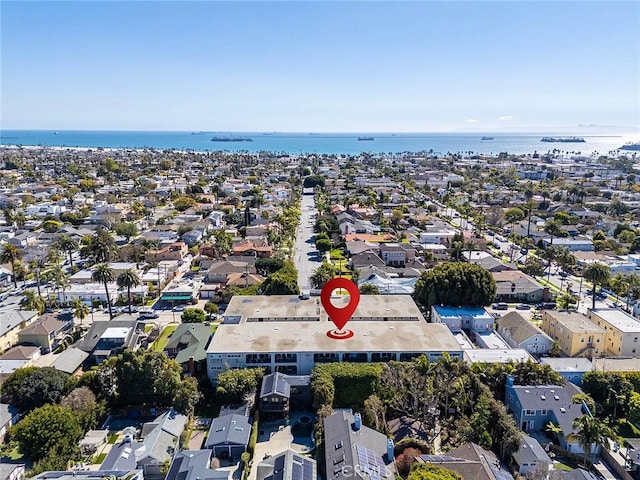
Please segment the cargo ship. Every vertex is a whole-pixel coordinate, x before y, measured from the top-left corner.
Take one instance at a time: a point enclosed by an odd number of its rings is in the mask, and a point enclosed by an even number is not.
[[[618,150],[640,151],[640,142],[630,142],[618,148]]]
[[[215,142],[253,142],[253,139],[252,139],[248,137],[212,137],[210,141]]]
[[[544,137],[539,141],[543,142],[556,143],[585,143],[585,139],[581,137]]]

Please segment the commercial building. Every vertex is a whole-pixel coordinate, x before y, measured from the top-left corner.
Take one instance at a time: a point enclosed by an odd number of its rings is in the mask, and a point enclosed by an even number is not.
[[[542,319],[542,330],[558,343],[561,349],[567,356],[574,357],[583,357],[592,358],[604,356],[605,349],[606,331],[601,327],[597,325],[582,314],[577,312],[564,312],[548,310],[544,312]]]
[[[640,357],[640,349],[639,345],[640,331],[640,322],[620,309],[612,308],[600,308],[598,309],[588,310],[587,317],[597,325],[603,328],[606,332],[606,339],[605,348],[606,354],[611,356]]]
[[[295,296],[234,296],[226,309],[223,324],[219,326],[207,349],[207,368],[209,379],[215,383],[220,373],[230,368],[264,367],[267,373],[278,371],[293,375],[309,375],[316,363],[337,362],[374,362],[394,360],[406,361],[425,353],[432,360],[437,360],[446,351],[452,358],[462,358],[461,348],[452,333],[444,325],[427,323],[411,297],[406,295],[389,296],[377,295],[362,296],[350,321],[345,328],[353,332],[353,337],[342,339],[329,338],[327,332],[336,329],[317,298],[302,300]],[[337,296],[332,301],[339,308],[348,301],[345,296]]]

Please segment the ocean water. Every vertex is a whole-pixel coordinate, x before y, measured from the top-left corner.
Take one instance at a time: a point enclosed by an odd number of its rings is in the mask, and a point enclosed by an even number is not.
[[[462,134],[424,133],[340,133],[332,134],[263,132],[205,132],[92,131],[1,130],[0,135],[0,145],[43,146],[93,148],[142,148],[208,151],[252,152],[267,151],[295,154],[306,153],[331,154],[388,153],[431,151],[442,154],[447,153],[469,152],[491,154],[506,152],[513,154],[532,153],[545,153],[555,148],[564,152],[578,152],[585,155],[606,154],[634,139],[628,136],[598,135],[576,135],[585,138],[585,143],[546,143],[539,140],[544,136],[569,136],[573,134],[544,133],[534,134],[466,133]],[[216,142],[210,140],[214,137],[232,138],[251,138],[252,142]],[[375,138],[370,141],[359,141],[358,136],[370,136]],[[494,140],[481,140],[481,136],[493,136]]]

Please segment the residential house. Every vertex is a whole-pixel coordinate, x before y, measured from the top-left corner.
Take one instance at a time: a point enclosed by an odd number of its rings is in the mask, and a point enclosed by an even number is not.
[[[18,334],[18,340],[22,343],[36,345],[42,348],[43,353],[49,353],[56,349],[65,336],[69,334],[69,330],[73,327],[73,322],[71,319],[67,320],[60,320],[56,317],[52,315],[44,315],[23,329]]]
[[[246,242],[239,245],[233,245],[231,255],[232,257],[239,256],[253,256],[257,258],[270,258],[273,254],[273,247],[270,245],[262,245],[251,242]]]
[[[206,350],[213,331],[211,325],[189,323],[187,324],[180,324],[171,336],[163,351],[169,358],[173,359],[181,365],[184,373],[193,375],[197,372],[203,372],[206,368]]]
[[[130,315],[121,315],[115,319],[108,321],[94,321],[88,331],[83,340],[78,343],[78,348],[90,354],[92,360],[98,364],[110,357],[121,353],[126,350],[136,350],[139,346],[140,337],[142,330],[142,324],[136,319]]]
[[[594,323],[606,331],[606,342],[604,347],[607,356],[640,357],[640,349],[639,345],[640,331],[640,321],[620,309],[614,308],[599,308],[587,310],[587,317]]]
[[[517,468],[519,474],[524,475],[532,471],[547,472],[553,468],[553,462],[545,450],[536,439],[523,433],[521,435],[520,447],[512,456]]]
[[[210,468],[212,451],[207,449],[202,450],[184,450],[177,453],[173,459],[165,480],[229,480],[229,470],[215,469]]]
[[[386,265],[385,261],[374,251],[368,250],[362,252],[358,254],[352,255],[349,261],[353,268],[359,268],[372,266],[379,267],[383,267]]]
[[[233,286],[244,287],[262,284],[266,279],[266,278],[258,274],[254,274],[243,272],[238,272],[234,273],[227,274],[227,279],[225,283],[225,287]]]
[[[324,420],[325,444],[325,477],[334,480],[344,480],[353,478],[354,472],[362,472],[370,478],[394,478],[396,473],[394,463],[394,446],[392,441],[383,434],[363,425],[360,413],[353,414],[350,409],[336,411]]]
[[[408,244],[400,243],[384,243],[380,245],[380,256],[387,266],[404,267],[406,263],[414,259],[415,259],[416,252],[415,248]]]
[[[177,412],[172,408],[158,417],[152,422],[148,422],[143,425],[141,431],[142,445],[134,452],[136,463],[138,468],[143,470],[145,480],[164,479],[166,474],[163,471],[164,465],[173,458],[174,454],[179,448],[179,441],[182,433],[188,420],[186,416]]]
[[[434,464],[440,467],[457,472],[463,479],[484,480],[513,480],[512,476],[507,470],[502,467],[500,462],[494,453],[484,449],[475,443],[468,443],[446,453],[446,455],[421,455],[415,458],[417,462],[422,463]]]
[[[543,245],[545,249],[552,245],[556,247],[568,248],[571,252],[584,251],[589,252],[594,250],[593,243],[590,239],[579,239],[568,237],[565,238],[561,237],[554,237],[552,242],[550,237],[542,238]]]
[[[205,448],[213,450],[213,456],[223,459],[239,459],[242,453],[246,451],[252,427],[250,418],[240,415],[234,414],[230,414],[214,418],[210,427],[208,436],[205,443]]]
[[[483,307],[465,307],[441,306],[433,305],[431,312],[431,323],[442,323],[446,325],[452,333],[457,333],[463,330],[469,330],[478,333],[492,332],[494,329],[494,318]]]
[[[553,344],[553,340],[538,327],[515,311],[512,311],[496,320],[496,327],[497,331],[507,343],[510,347],[526,349],[530,353],[539,355],[548,353]]]
[[[85,352],[74,346],[71,346],[56,356],[54,361],[50,365],[56,369],[72,375],[78,375],[82,373],[82,366],[89,356],[89,353]]]
[[[583,314],[576,312],[566,312],[546,310],[542,317],[542,330],[558,343],[563,353],[570,357],[585,357],[590,358],[605,356],[605,346],[607,331],[590,320]]]
[[[101,480],[107,478],[111,480],[142,480],[145,478],[142,470],[137,470],[133,469],[128,471],[109,469],[102,469],[100,470],[80,470],[58,471],[49,471],[41,473],[31,478],[30,480]]]
[[[15,345],[18,341],[18,332],[32,323],[39,315],[37,311],[23,310],[11,309],[13,310],[5,310],[0,312],[0,350],[5,350]]]
[[[0,358],[0,384],[10,375],[19,368],[27,367],[33,365],[35,361],[41,356],[40,347],[36,346],[30,346],[18,345],[6,351]]]
[[[20,416],[19,411],[16,407],[4,403],[0,403],[0,443],[3,443],[6,434],[9,428],[15,424],[19,420]]]
[[[88,283],[70,283],[65,290],[60,289],[51,293],[55,295],[56,301],[61,304],[73,303],[77,299],[86,305],[91,306],[96,302],[106,306],[107,304],[107,296],[104,283],[92,282]],[[109,292],[109,297],[112,302],[117,298],[118,292],[118,287],[116,282],[110,282],[106,284]],[[135,289],[138,290],[146,287],[146,285],[141,285]],[[134,289],[132,289],[132,295],[134,295]]]
[[[227,278],[230,273],[250,273],[252,274],[257,273],[255,265],[244,262],[239,262],[227,260],[217,260],[208,268],[204,278],[204,281],[208,283],[217,283],[224,284],[227,282]]]
[[[573,396],[583,392],[577,386],[571,383],[567,383],[563,386],[555,385],[544,385],[528,386],[514,385],[514,378],[508,375],[506,384],[505,403],[521,430],[528,433],[540,433],[544,431],[548,423],[552,422],[561,427],[562,432],[557,435],[560,446],[572,453],[579,454],[584,453],[574,432],[573,421],[585,414],[591,414],[584,403],[579,404],[573,403]]]
[[[492,256],[491,254],[485,252],[473,251],[470,260],[468,255],[465,253],[465,258],[467,258],[470,263],[478,265],[490,272],[500,272],[517,270],[517,266],[513,263],[505,263]]]
[[[589,359],[580,357],[575,358],[555,357],[544,357],[539,360],[542,365],[548,365],[554,371],[559,374],[569,382],[579,386],[582,386],[582,379],[585,373],[595,369],[594,363],[592,363]],[[594,359],[595,361],[600,359]]]
[[[528,275],[519,270],[505,270],[503,271],[495,271],[491,273],[496,283],[496,300],[504,302],[538,303],[549,298],[549,291]]]
[[[257,467],[257,480],[282,480],[286,479],[305,480],[315,480],[318,478],[316,460],[303,456],[291,450],[287,450],[262,460]]]
[[[147,251],[145,255],[145,261],[151,263],[157,263],[161,261],[174,260],[182,260],[188,254],[188,248],[186,243],[180,241],[178,242],[173,242],[158,249]]]
[[[23,463],[0,463],[0,480],[22,480],[25,478],[26,470],[26,465]]]
[[[593,360],[594,369],[601,372],[636,372],[640,371],[640,358],[634,357],[636,358],[597,358]]]

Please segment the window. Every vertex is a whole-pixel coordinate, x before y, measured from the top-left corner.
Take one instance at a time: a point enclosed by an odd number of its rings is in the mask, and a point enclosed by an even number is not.
[[[547,410],[543,410],[545,409],[541,410],[541,414],[544,415],[548,414],[547,413]]]
[[[535,410],[525,410],[525,415],[530,416],[531,416],[535,415]]]

